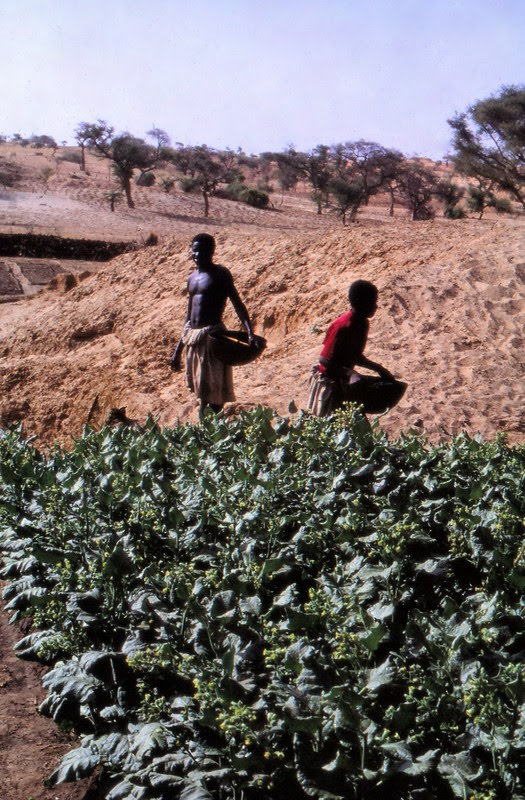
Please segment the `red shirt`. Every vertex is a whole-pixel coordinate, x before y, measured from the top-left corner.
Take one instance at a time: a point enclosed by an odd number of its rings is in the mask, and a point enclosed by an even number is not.
[[[359,358],[363,354],[367,339],[369,327],[368,319],[357,315],[351,310],[335,320],[328,328],[321,353],[322,358],[333,362],[334,366],[352,369]],[[321,364],[319,368],[321,372],[325,372],[326,368]]]

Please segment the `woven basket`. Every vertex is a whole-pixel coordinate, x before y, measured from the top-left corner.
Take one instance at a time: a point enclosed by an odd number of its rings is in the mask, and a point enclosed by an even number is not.
[[[247,332],[225,330],[214,334],[210,334],[211,348],[212,353],[215,358],[228,365],[235,366],[246,364],[254,360],[262,353],[266,346],[266,340],[260,336],[255,336],[255,344],[249,344],[249,337]]]
[[[387,380],[370,376],[361,376],[358,380],[345,386],[344,391],[344,401],[362,404],[365,413],[377,414],[383,413],[392,408],[401,400],[407,388],[407,384],[397,380]]]

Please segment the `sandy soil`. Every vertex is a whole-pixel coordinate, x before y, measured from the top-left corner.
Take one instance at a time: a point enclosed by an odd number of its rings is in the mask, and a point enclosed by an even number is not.
[[[463,430],[490,436],[501,430],[513,441],[523,441],[525,432],[523,367],[524,305],[523,223],[514,221],[410,223],[406,221],[384,222],[366,218],[357,226],[290,233],[276,230],[248,233],[230,227],[217,233],[217,259],[229,267],[255,321],[256,330],[268,338],[268,348],[256,363],[234,371],[239,403],[268,404],[284,414],[292,398],[298,407],[306,407],[308,370],[316,360],[327,324],[346,309],[346,289],[351,281],[362,276],[375,282],[380,290],[380,308],[372,323],[367,353],[410,384],[404,400],[379,423],[392,436],[414,426],[434,437]],[[171,373],[166,364],[179,334],[186,307],[185,284],[190,268],[187,235],[160,239],[159,246],[120,256],[67,292],[49,290],[23,302],[0,307],[0,355],[2,362],[0,417],[3,426],[23,419],[26,432],[45,444],[56,437],[65,442],[88,422],[100,425],[111,406],[126,406],[129,415],[142,420],[151,411],[163,426],[195,419],[195,401],[186,388],[183,375]],[[231,313],[225,321],[237,325]]]
[[[260,211],[223,200],[212,200],[210,218],[204,221],[200,198],[134,187],[137,208],[110,211],[105,196],[108,180],[107,165],[91,160],[89,176],[79,176],[76,165],[61,163],[45,187],[37,176],[43,162],[56,164],[48,152],[41,156],[18,149],[14,157],[23,161],[25,181],[16,191],[4,190],[0,198],[0,231],[27,230],[81,237],[140,240],[155,230],[160,244],[118,257],[81,281],[56,280],[53,286],[21,302],[0,305],[0,427],[23,420],[24,431],[44,447],[57,438],[65,444],[87,423],[101,425],[111,407],[126,407],[128,415],[143,421],[150,412],[165,426],[196,419],[196,401],[187,390],[183,374],[172,374],[167,363],[179,335],[186,308],[185,283],[191,268],[189,242],[192,235],[206,229],[217,237],[217,261],[229,267],[254,320],[256,331],[267,337],[268,347],[257,362],[234,371],[238,405],[266,404],[285,414],[292,398],[298,407],[306,407],[308,372],[317,359],[328,323],[347,309],[346,288],[356,278],[372,279],[380,288],[380,307],[372,322],[367,353],[410,385],[400,405],[378,422],[391,437],[413,428],[434,439],[463,431],[488,437],[504,431],[512,442],[525,442],[524,324],[525,218],[518,218],[410,223],[402,209],[391,220],[380,203],[365,209],[358,224],[344,228],[330,215],[317,216],[306,194],[274,198],[274,209]],[[39,784],[66,745],[36,712],[40,669],[13,659],[9,651],[15,634],[1,619],[3,661],[0,666],[0,710],[3,722],[1,782],[6,800],[44,799],[78,800],[82,795],[79,786],[49,793]],[[3,145],[0,155],[10,155],[13,145]],[[230,309],[225,322],[238,327]]]

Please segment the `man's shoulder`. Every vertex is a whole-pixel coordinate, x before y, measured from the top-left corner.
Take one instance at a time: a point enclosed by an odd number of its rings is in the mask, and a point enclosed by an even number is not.
[[[222,281],[227,282],[233,280],[231,273],[227,268],[219,264],[214,263],[203,269],[196,269],[190,274],[188,280],[193,281],[197,280],[203,273],[212,277],[214,281]]]
[[[232,275],[229,269],[224,266],[220,264],[214,264],[213,266],[215,267],[218,272],[226,277],[231,278],[232,278]]]

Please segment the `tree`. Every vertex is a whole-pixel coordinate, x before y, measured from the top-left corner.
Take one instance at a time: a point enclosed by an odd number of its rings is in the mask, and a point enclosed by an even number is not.
[[[32,147],[37,148],[51,148],[55,151],[57,148],[57,144],[54,138],[50,136],[46,135],[32,135],[29,140]]]
[[[300,174],[300,170],[295,162],[295,152],[291,148],[284,153],[277,153],[273,154],[265,153],[264,157],[267,162],[271,154],[276,164],[276,175],[277,181],[281,190],[281,205],[284,198],[284,192],[295,189],[299,180]]]
[[[95,123],[81,122],[74,131],[75,140],[81,149],[81,171],[86,171],[85,156],[85,148],[91,146],[96,142],[102,142],[109,145],[115,129],[103,120],[99,120]]]
[[[342,220],[342,224],[345,226],[348,212],[350,210],[350,221],[355,221],[358,210],[363,200],[364,191],[362,184],[355,182],[350,182],[346,179],[337,175],[329,181],[329,190],[334,199],[336,211]]]
[[[110,204],[110,208],[111,212],[115,212],[115,206],[122,198],[122,192],[117,189],[113,189],[106,193],[106,198]]]
[[[142,174],[154,168],[155,164],[155,152],[144,140],[125,133],[112,139],[109,158],[114,162],[113,169],[124,191],[128,207],[134,209],[134,203],[131,194],[131,182],[135,168],[140,169]]]
[[[430,202],[436,192],[437,180],[433,172],[417,161],[406,161],[398,173],[398,179],[399,191],[411,211],[412,221],[432,219],[435,215]]]
[[[343,159],[344,171],[355,176],[360,176],[365,194],[365,204],[368,204],[370,197],[382,188],[387,180],[395,176],[403,160],[403,156],[399,151],[387,148],[375,142],[361,139],[354,142],[346,142],[342,147],[342,152],[339,156],[339,160]]]
[[[156,144],[156,156],[157,160],[161,160],[161,152],[163,148],[168,148],[171,144],[171,140],[168,134],[164,130],[157,127],[153,127],[152,129],[146,132],[146,135],[153,139]]]
[[[336,176],[354,187],[351,220],[355,219],[360,206],[368,204],[370,197],[382,190],[388,191],[390,198],[390,216],[393,212],[395,192],[397,188],[397,176],[403,162],[403,156],[399,151],[387,148],[375,142],[364,140],[334,145],[330,150],[332,167]]]
[[[453,219],[459,219],[465,217],[465,211],[459,204],[465,193],[465,189],[448,179],[444,179],[437,184],[436,189],[437,196],[441,199],[444,204],[444,209],[443,214],[446,218]]]
[[[134,170],[139,169],[143,173],[154,168],[156,161],[156,153],[153,147],[149,145],[142,139],[133,136],[126,132],[113,137],[114,128],[103,120],[99,120],[94,124],[82,123],[76,131],[76,135],[81,131],[85,146],[92,147],[99,156],[109,159],[113,162],[113,170],[125,194],[128,207],[135,208],[131,193],[131,182]]]
[[[498,213],[510,213],[512,209],[508,198],[497,197],[492,190],[493,188],[493,183],[478,179],[478,186],[469,185],[467,191],[467,207],[474,213],[478,213],[478,219],[482,219],[484,212],[486,208],[492,208]]]
[[[322,214],[322,202],[328,198],[328,186],[331,176],[329,155],[330,149],[324,145],[318,145],[310,152],[298,152],[291,146],[284,152],[275,154],[275,160],[277,164],[277,175],[282,191],[294,188],[301,179],[307,181],[312,186],[312,197],[317,207],[317,214]]]
[[[177,166],[183,164],[184,177],[180,181],[183,191],[199,191],[203,197],[204,205],[204,216],[209,217],[209,199],[220,184],[228,184],[243,178],[237,166],[236,154],[231,150],[215,151],[204,145],[192,147],[181,146],[173,152],[173,163]]]
[[[525,86],[503,86],[498,93],[475,103],[463,113],[458,114],[448,121],[453,133],[452,145],[454,149],[452,160],[460,173],[469,177],[480,178],[490,182],[520,204],[525,210]]]

